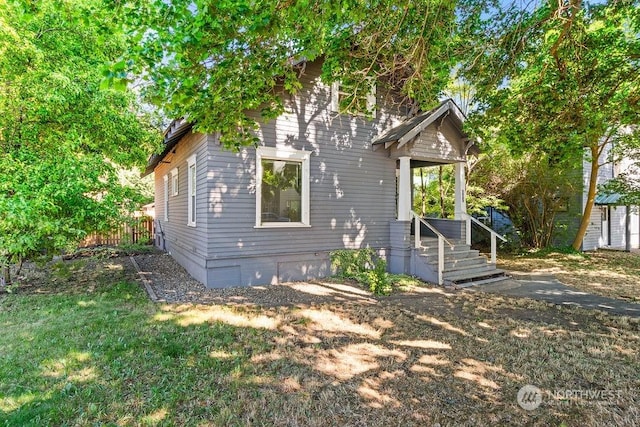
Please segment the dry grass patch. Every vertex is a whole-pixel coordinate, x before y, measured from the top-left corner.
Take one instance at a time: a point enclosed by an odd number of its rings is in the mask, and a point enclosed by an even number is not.
[[[477,293],[447,292],[435,287],[415,288],[412,294],[399,293],[363,304],[355,298],[333,303],[298,303],[260,308],[258,300],[232,306],[220,304],[151,304],[134,283],[103,284],[90,293],[10,294],[0,301],[0,358],[0,425],[201,425],[351,426],[498,425],[636,425],[639,418],[640,334],[637,321],[579,309],[558,309],[541,302]],[[516,394],[527,383],[541,388],[544,397],[539,408],[528,412],[517,405]]]
[[[498,259],[498,266],[507,270],[537,273],[547,273],[555,275],[561,282],[583,291],[604,296],[632,301],[640,301],[640,253],[636,252],[630,253],[619,251],[600,250],[583,254],[549,253],[543,257],[532,255],[525,256],[501,255]]]

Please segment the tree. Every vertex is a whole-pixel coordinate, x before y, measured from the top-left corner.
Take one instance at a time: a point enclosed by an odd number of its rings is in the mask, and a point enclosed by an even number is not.
[[[102,78],[101,67],[122,55],[124,37],[117,24],[118,11],[110,1],[90,0],[59,1],[45,0],[37,2],[0,0],[0,142],[0,260],[6,276],[8,264],[35,254],[56,251],[79,240],[88,232],[109,228],[137,199],[137,193],[120,185],[116,171],[118,165],[131,166],[143,163],[146,155],[154,149],[159,136],[142,117],[132,93],[99,88]]]
[[[616,160],[602,156],[605,145],[619,138],[620,132],[637,122],[640,112],[640,9],[637,1],[611,1],[595,4],[584,3],[579,0],[543,1],[538,7],[522,8],[514,5],[503,9],[496,5],[487,10],[485,1],[467,1],[464,16],[469,32],[464,74],[475,85],[482,115],[476,115],[476,129],[484,129],[484,140],[494,139],[510,147],[513,153],[541,153],[552,168],[556,165],[580,169],[584,151],[592,166],[585,209],[572,246],[580,249],[595,200],[598,168],[605,162]],[[625,145],[617,153],[639,147],[638,127],[632,127],[632,132],[623,139]]]
[[[226,147],[237,147],[254,142],[255,119],[247,111],[260,111],[263,118],[272,118],[282,112],[281,96],[275,86],[281,83],[288,92],[295,92],[300,86],[300,76],[304,62],[323,57],[323,78],[327,83],[339,80],[350,90],[346,103],[358,106],[357,96],[367,93],[372,80],[396,88],[420,106],[427,108],[437,104],[439,93],[448,81],[453,58],[450,51],[454,41],[455,19],[454,3],[442,0],[415,1],[365,0],[338,2],[324,0],[289,2],[276,2],[268,0],[176,0],[151,2],[141,1],[128,13],[132,45],[130,56],[134,60],[129,69],[148,83],[145,89],[147,97],[165,110],[169,117],[189,117],[198,131],[208,132],[219,131]],[[121,68],[114,67],[110,76],[113,82],[119,81]]]
[[[499,198],[504,204],[501,208],[508,211],[509,216],[518,232],[518,243],[525,247],[540,248],[552,245],[558,230],[557,218],[560,211],[565,209],[574,198],[576,192],[580,193],[581,178],[579,173],[563,164],[551,162],[546,154],[533,151],[514,156],[509,147],[501,144],[493,144],[472,172],[472,180],[476,186]],[[569,211],[562,216],[570,215]]]
[[[414,169],[414,186],[413,209],[424,216],[444,218],[452,218],[454,214],[454,196],[455,182],[453,165],[444,165],[436,167],[426,167]],[[485,215],[488,207],[499,209],[506,209],[507,207],[502,200],[494,195],[500,193],[490,190],[495,190],[483,180],[475,178],[483,175],[486,170],[477,167],[484,164],[485,156],[479,159],[472,157],[468,158],[466,170],[466,191],[467,211],[471,214]]]

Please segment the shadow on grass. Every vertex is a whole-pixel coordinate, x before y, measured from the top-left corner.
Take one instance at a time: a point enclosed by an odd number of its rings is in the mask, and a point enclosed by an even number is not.
[[[13,295],[2,300],[0,350],[0,424],[13,425],[111,424],[134,425],[421,425],[437,423],[462,425],[579,423],[583,425],[620,424],[637,419],[638,332],[601,324],[594,319],[567,314],[567,318],[581,322],[579,329],[517,317],[531,308],[513,306],[513,300],[491,297],[423,293],[360,304],[359,297],[346,303],[305,304],[261,308],[251,305],[151,305],[137,285],[122,282],[87,295]],[[615,401],[585,400],[561,403],[546,396],[538,410],[526,411],[518,406],[515,395],[524,384],[533,384],[548,392],[559,389],[620,390],[622,397]],[[333,283],[327,291],[341,297],[360,294]],[[406,304],[411,299],[425,298],[422,306]],[[293,292],[323,292],[318,287]],[[434,309],[429,311],[427,301],[432,301]]]

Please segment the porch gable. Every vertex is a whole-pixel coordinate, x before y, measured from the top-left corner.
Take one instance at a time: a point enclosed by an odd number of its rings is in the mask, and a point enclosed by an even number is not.
[[[426,166],[464,162],[468,154],[479,154],[479,149],[462,129],[465,116],[453,100],[447,99],[434,109],[409,119],[397,126],[388,130],[373,141],[374,149],[382,148],[389,150],[389,158],[411,157],[412,167],[419,166]]]

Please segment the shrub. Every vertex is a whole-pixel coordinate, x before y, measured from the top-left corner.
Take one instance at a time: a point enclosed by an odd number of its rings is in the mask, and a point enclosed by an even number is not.
[[[391,287],[388,275],[386,271],[386,262],[377,256],[374,250],[370,248],[355,250],[337,250],[330,253],[332,267],[338,276],[343,278],[352,279],[364,284],[376,295],[388,295],[391,291]]]

